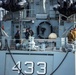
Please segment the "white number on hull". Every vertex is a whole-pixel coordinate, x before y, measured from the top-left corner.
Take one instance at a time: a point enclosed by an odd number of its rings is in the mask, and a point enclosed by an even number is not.
[[[25,70],[24,73],[27,74],[33,74],[34,68],[34,63],[30,61],[25,62],[25,65],[30,65],[28,64],[32,65],[27,68],[30,69],[30,72],[29,72]]]
[[[14,71],[18,71],[18,73],[20,73],[21,67],[21,62],[19,61],[13,66],[12,70]]]
[[[34,72],[35,67],[35,63],[31,61],[26,61],[25,63],[25,67],[27,67],[27,70],[24,70],[24,74],[28,74],[32,75]],[[38,69],[36,73],[39,75],[45,75],[47,71],[47,66],[46,62],[37,62],[37,64],[36,64],[39,68],[39,72]],[[21,67],[21,62],[19,60],[16,64],[16,65],[13,66],[12,70],[14,71],[18,71],[19,74],[21,70],[22,70]],[[26,71],[29,70],[31,71]]]
[[[37,74],[46,74],[46,63],[44,62],[38,62],[37,64],[38,66],[42,65],[44,66],[39,68],[42,70],[44,71],[42,72],[37,71]]]

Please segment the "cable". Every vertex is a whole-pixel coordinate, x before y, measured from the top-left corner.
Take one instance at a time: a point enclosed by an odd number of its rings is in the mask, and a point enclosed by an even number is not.
[[[7,50],[8,50],[13,62],[16,66],[18,70],[19,70],[22,75],[27,75],[23,73],[22,70],[19,69],[18,64],[17,66],[13,56],[12,55],[12,54],[8,46],[7,38],[6,40],[5,38],[5,42],[7,46]],[[10,11],[11,12],[12,12],[11,7],[9,7]],[[11,0],[10,1],[11,3]],[[11,5],[10,4],[10,6],[11,6]]]
[[[18,70],[19,70],[22,75],[27,75],[25,74],[18,68],[18,64],[17,66],[13,56],[12,55],[12,54],[8,46],[8,43],[6,38],[5,41],[7,46],[7,50],[8,50],[13,62],[16,66]]]
[[[7,46],[7,50],[8,50],[13,62],[16,66],[18,70],[19,70],[22,75],[26,75],[17,67],[19,66],[17,66],[15,61],[9,48],[8,45],[7,39],[5,39],[6,44]],[[11,8],[9,9],[11,10]],[[11,12],[12,12],[13,11],[11,11]]]
[[[7,50],[8,50],[10,55],[12,59],[14,64],[15,64],[17,68],[20,72],[22,75],[25,75],[18,67],[16,64],[15,60],[14,59],[10,50],[8,46],[7,39],[6,40]],[[69,52],[68,50],[67,52],[60,64],[58,66],[50,75],[53,75],[59,68],[62,64],[66,58]]]
[[[5,39],[6,44],[7,46],[7,50],[8,50],[13,62],[16,66],[18,70],[19,70],[22,75],[26,75],[17,67],[19,66],[17,66],[15,61],[9,48],[8,45],[7,39]],[[66,58],[69,52],[68,50],[67,52],[60,64],[58,66],[50,75],[53,75],[59,68],[62,64]]]
[[[66,53],[66,54],[61,62],[58,66],[50,75],[53,75],[59,68],[62,64],[66,58],[69,52],[68,50]]]

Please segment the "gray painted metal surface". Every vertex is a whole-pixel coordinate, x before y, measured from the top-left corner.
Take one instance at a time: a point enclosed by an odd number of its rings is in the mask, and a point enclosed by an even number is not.
[[[46,51],[46,52],[41,51],[43,52],[37,51],[38,52],[32,51],[29,52],[25,51],[11,51],[11,53],[15,61],[19,68],[19,64],[20,65],[21,71],[26,75],[39,75],[38,73],[40,73],[40,75],[49,75],[53,72],[60,63],[64,57],[66,53],[62,52],[50,52]],[[15,64],[12,59],[8,51],[0,51],[0,75],[22,75],[21,73],[19,74],[15,65]],[[53,75],[75,75],[75,58],[74,54],[70,52],[62,64],[59,68]],[[12,68],[14,67],[16,70],[15,72]]]
[[[23,11],[15,12],[17,13],[12,13],[12,15],[13,19],[8,21],[2,21],[2,17],[4,16],[0,15],[1,17],[2,24],[0,26],[1,27],[3,23],[6,33],[10,36],[9,37],[3,36],[2,37],[2,48],[0,50],[0,75],[49,75],[56,69],[63,59],[66,54],[66,52],[60,51],[60,48],[62,48],[61,43],[61,41],[56,39],[55,43],[56,43],[55,51],[54,52],[54,47],[53,45],[51,46],[52,43],[50,41],[52,40],[48,39],[40,39],[38,36],[37,31],[38,33],[37,29],[40,24],[41,28],[45,28],[46,30],[44,34],[44,35],[48,37],[47,33],[48,34],[52,33],[56,33],[59,39],[66,37],[67,39],[66,34],[73,28],[74,22],[72,19],[73,19],[73,15],[68,21],[59,20],[59,14],[54,11],[53,9],[53,5],[58,3],[57,2],[56,0],[46,0],[46,4],[45,5],[46,9],[46,13],[44,12],[43,5],[43,0],[28,0],[29,2],[30,8],[28,10],[24,9]],[[38,51],[40,50],[32,51],[26,51],[28,50],[24,48],[25,51],[21,50],[22,49],[18,50],[14,49],[15,50],[11,50],[11,51],[11,55],[7,49],[3,50],[5,45],[5,37],[8,41],[8,46],[11,48],[10,46],[13,46],[13,42],[14,36],[17,30],[20,30],[21,34],[20,33],[21,39],[21,40],[25,40],[25,36],[23,30],[27,30],[25,29],[29,27],[33,30],[34,33],[33,38],[34,36],[36,41],[38,38],[38,41],[36,42],[37,46],[40,46],[43,42],[44,44],[46,43],[48,48],[49,45],[50,49],[48,51],[46,50]],[[66,58],[61,65],[53,75],[75,75],[75,54],[71,52],[69,52]],[[45,22],[46,22],[50,23],[50,26],[47,24]],[[25,12],[29,10],[29,13]],[[52,27],[50,30],[50,27],[51,25]],[[28,18],[27,15],[27,14],[29,14]],[[52,30],[52,32],[51,32],[49,31]],[[43,22],[45,23],[41,24]],[[68,31],[68,32],[65,31],[69,30]],[[2,12],[0,13],[2,14]],[[8,19],[7,17],[6,19]],[[63,36],[64,33],[64,37]],[[40,42],[41,44],[39,44]],[[8,15],[7,16],[8,18]],[[46,32],[47,31],[49,32]],[[41,35],[41,32],[40,33]],[[59,49],[56,49],[57,48]]]

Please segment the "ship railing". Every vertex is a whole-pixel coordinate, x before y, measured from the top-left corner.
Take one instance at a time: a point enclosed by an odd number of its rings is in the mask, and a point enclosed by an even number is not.
[[[74,26],[73,25],[71,26],[66,30],[65,31],[62,35],[62,37],[66,37],[68,33]]]
[[[21,42],[16,44],[15,41],[15,39],[9,39],[4,39],[0,40],[0,50],[7,50],[9,48],[11,50],[18,50],[31,51],[63,51],[65,49],[66,45],[65,40],[60,41],[61,37],[60,39],[56,40],[58,39],[35,39],[34,42],[35,40],[34,44],[30,42],[29,41],[29,40],[24,39],[20,39]],[[6,41],[6,40],[7,40],[7,44]],[[19,40],[19,39],[18,38],[18,40]],[[28,42],[29,42],[29,43],[28,44]]]
[[[2,39],[0,40],[0,48],[1,50],[7,50],[7,46],[12,50],[25,50],[25,51],[28,50],[28,49],[31,50],[31,49],[29,49],[29,43],[28,44],[29,40],[26,40],[26,39],[8,39],[7,37],[6,39]],[[50,39],[35,39],[34,41],[35,41],[35,49],[34,50],[36,50],[37,51],[38,50],[39,52],[41,50],[45,51],[47,49],[47,50],[52,50],[55,47],[55,40],[50,40]],[[17,43],[17,44],[15,43],[16,40],[22,41],[20,43]],[[7,43],[6,43],[6,40],[7,40]],[[18,46],[18,48],[15,47]],[[31,46],[32,44],[30,44]],[[7,45],[8,44],[8,45]],[[33,49],[32,49],[33,50]],[[37,50],[36,49],[37,49]]]

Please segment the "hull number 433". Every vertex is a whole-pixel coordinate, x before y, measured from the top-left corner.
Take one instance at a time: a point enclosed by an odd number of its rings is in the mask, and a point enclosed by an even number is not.
[[[31,61],[26,61],[24,64],[25,67],[27,67],[27,69],[23,71],[24,74],[31,74],[32,75],[34,73],[35,69],[35,63]],[[38,68],[39,69],[35,72],[40,75],[40,74],[44,75],[43,74],[45,75],[47,71],[47,66],[46,62],[37,62],[36,64]],[[22,71],[21,62],[19,60],[12,68],[13,71],[18,71],[16,72],[21,73]]]

